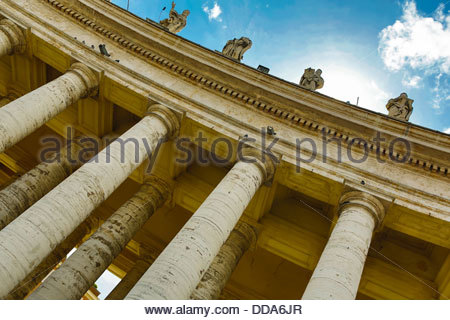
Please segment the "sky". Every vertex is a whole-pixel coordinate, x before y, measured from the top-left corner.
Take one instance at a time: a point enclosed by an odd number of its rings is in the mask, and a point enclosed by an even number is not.
[[[406,92],[414,101],[414,110],[410,122],[450,134],[450,1],[426,0],[407,1],[385,0],[320,0],[316,1],[306,0],[176,0],[176,11],[190,10],[186,28],[178,34],[207,48],[221,51],[227,40],[244,36],[249,37],[253,43],[252,48],[245,53],[243,63],[253,67],[263,65],[269,68],[271,74],[291,82],[298,83],[305,69],[309,67],[322,69],[325,85],[319,92],[356,105],[359,96],[359,106],[383,113],[387,113],[385,106],[388,100]],[[157,21],[167,18],[171,5],[171,0],[130,0],[130,11],[139,16]],[[128,0],[112,0],[116,4],[126,9]]]
[[[383,0],[294,0],[176,0],[176,11],[190,10],[186,28],[177,34],[210,49],[221,51],[228,40],[245,36],[252,40],[254,46],[245,53],[242,63],[255,67],[262,65],[270,68],[270,73],[285,80],[298,83],[305,69],[309,67],[322,69],[325,86],[318,92],[355,104],[359,96],[359,106],[387,114],[385,106],[388,100],[406,92],[414,102],[414,110],[409,122],[450,134],[450,1],[424,0],[409,1]],[[157,21],[167,18],[171,5],[171,0],[130,0],[130,11],[139,16]],[[103,299],[113,288],[119,280],[107,271],[97,282]],[[128,0],[112,0],[119,6],[126,8]]]

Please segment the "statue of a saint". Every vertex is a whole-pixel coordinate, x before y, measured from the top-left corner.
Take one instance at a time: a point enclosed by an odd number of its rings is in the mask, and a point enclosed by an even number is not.
[[[248,38],[246,37],[242,37],[239,39],[233,38],[235,39],[227,41],[225,46],[222,51],[222,55],[223,54],[236,60],[241,61],[245,52],[250,49],[252,45],[252,41]]]
[[[171,32],[173,33],[177,33],[179,32],[186,26],[187,22],[187,18],[190,13],[190,11],[188,10],[184,10],[182,14],[180,14],[176,11],[175,10],[175,6],[176,6],[175,2],[172,2],[172,7],[169,14],[169,18],[164,20],[160,21],[160,25],[166,28]]]
[[[409,121],[409,119],[411,115],[413,110],[413,106],[412,105],[414,101],[414,100],[408,98],[407,94],[406,93],[402,93],[399,97],[395,98],[389,100],[386,106],[389,112],[389,116],[398,119],[405,121]]]
[[[307,68],[309,69],[305,69],[304,73],[300,81],[299,85],[303,87],[304,88],[314,91],[323,87],[324,85],[324,80],[321,76],[322,72],[321,68],[316,70],[311,68]]]

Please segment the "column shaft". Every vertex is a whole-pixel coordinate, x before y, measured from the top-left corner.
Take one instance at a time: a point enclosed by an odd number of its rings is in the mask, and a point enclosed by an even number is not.
[[[111,292],[104,300],[123,300],[130,291],[136,284],[137,282],[143,275],[148,269],[154,261],[156,259],[150,255],[144,255],[138,259],[133,267],[125,276],[120,282]]]
[[[155,106],[150,109],[150,113],[137,124],[66,179],[6,227],[0,231],[0,292],[0,298],[5,296],[22,280],[97,207],[147,158],[149,154],[155,150],[159,142],[173,135],[177,131],[179,123],[177,117],[168,109],[161,106]]]
[[[8,54],[9,55],[18,52],[23,52],[25,49],[25,38],[22,31],[20,29],[15,23],[8,19],[4,19],[0,21],[0,57]]]
[[[98,83],[96,77],[89,68],[79,63],[75,63],[70,70],[63,75],[51,82],[19,98],[0,108],[0,153],[12,146],[44,124],[49,120],[83,97],[88,96],[97,87]]]
[[[141,189],[109,218],[102,225],[90,238],[86,241],[54,272],[30,295],[28,299],[41,300],[80,300],[102,274],[153,214],[156,210],[164,204],[170,193],[170,186],[161,179],[151,175]]]
[[[246,223],[239,222],[235,229],[234,228],[229,237],[225,243],[221,248],[218,254],[215,258],[192,294],[190,299],[201,300],[214,300],[219,298],[222,291],[225,287],[227,283],[242,257],[256,239],[256,234],[254,228]]]
[[[270,166],[273,173],[272,161],[264,163],[254,157],[255,163],[238,162],[233,167],[181,230],[165,249],[127,296],[126,299],[142,300],[153,299],[188,299],[235,226],[252,198],[263,182],[271,175],[267,167]]]
[[[0,191],[0,231],[2,229],[50,191],[70,175],[70,173],[78,169],[81,164],[78,156],[83,147],[80,141],[83,137],[77,137],[66,146],[65,149],[61,150],[49,159],[39,164],[34,168],[22,176],[18,178],[6,187]],[[90,158],[96,154],[89,154]],[[70,159],[68,156],[68,151],[71,155]],[[86,151],[82,154],[86,155]]]
[[[374,230],[384,217],[384,209],[381,203],[375,198],[367,194],[360,192],[349,192],[342,197],[340,201],[339,218],[310,280],[302,298],[306,300],[346,300],[355,299]]]
[[[54,269],[57,264],[63,260],[74,247],[82,241],[82,239],[94,229],[95,224],[92,219],[89,218],[78,227],[49,255],[47,256],[45,260],[30,273],[10,294],[4,298],[8,300],[23,300],[29,293],[33,291],[40,282]]]
[[[65,155],[62,155],[61,161],[57,161],[50,163],[43,162],[22,176],[0,191],[0,231],[27,209],[49,192],[66,178],[67,178],[71,171],[71,166],[65,159]]]

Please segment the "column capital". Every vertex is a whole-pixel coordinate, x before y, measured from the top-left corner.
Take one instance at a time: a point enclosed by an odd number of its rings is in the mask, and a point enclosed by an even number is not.
[[[254,245],[257,239],[257,232],[256,228],[245,222],[241,221],[239,221],[235,227],[232,232],[236,232],[240,234],[242,238],[246,239],[250,245]]]
[[[342,195],[339,202],[339,214],[348,207],[355,206],[363,207],[365,209],[370,212],[374,219],[377,227],[381,225],[385,215],[385,209],[382,203],[375,197],[365,192],[359,191],[351,191]]]
[[[241,161],[255,164],[260,168],[263,173],[265,177],[264,182],[266,182],[272,179],[275,173],[276,165],[274,161],[271,156],[264,153],[264,151],[258,149],[247,145],[242,150],[242,159],[238,160]]]
[[[147,110],[146,115],[152,115],[159,118],[166,126],[168,130],[168,135],[169,139],[176,137],[178,135],[180,127],[180,120],[176,113],[167,107],[160,104],[154,104],[149,106]]]
[[[156,192],[166,199],[170,199],[172,192],[174,186],[168,181],[157,176],[153,174],[149,174],[144,176],[144,182],[141,189],[144,192],[148,194],[152,192],[155,192],[151,190],[156,190]]]
[[[67,72],[72,72],[81,78],[85,85],[85,91],[82,98],[87,98],[87,97],[96,95],[98,91],[99,82],[98,78],[94,72],[87,66],[79,62],[75,62],[77,63],[73,63]]]
[[[2,19],[0,22],[0,32],[2,32],[6,35],[9,40],[11,44],[11,48],[8,49],[8,54],[20,53],[24,53],[26,48],[26,40],[23,31],[12,21],[8,19]]]

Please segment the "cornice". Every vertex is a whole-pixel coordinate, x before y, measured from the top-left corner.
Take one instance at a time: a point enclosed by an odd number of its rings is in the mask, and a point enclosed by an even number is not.
[[[259,110],[284,123],[289,124],[300,130],[304,130],[319,134],[323,128],[327,128],[329,137],[336,137],[340,139],[345,143],[350,143],[353,139],[351,135],[343,133],[342,130],[333,129],[323,125],[315,121],[303,118],[297,114],[292,114],[288,111],[273,107],[234,90],[212,81],[184,67],[174,63],[146,49],[142,46],[138,45],[126,40],[116,33],[114,33],[99,25],[72,9],[56,1],[48,0],[41,0],[50,3],[65,14],[69,14],[82,23],[109,37],[126,48],[131,48],[134,52],[138,52],[153,64],[158,65],[163,68],[169,69],[183,76],[186,80],[200,84],[207,90],[211,90],[220,94],[227,99],[240,100],[241,104],[245,105],[250,108]],[[410,165],[416,166],[441,175],[447,175],[448,171],[447,166],[440,166],[433,162],[416,157],[412,157],[409,161]],[[389,152],[386,147],[380,150],[382,157],[386,158]],[[371,142],[367,147],[374,152],[376,152],[376,146]],[[397,156],[401,157],[401,153],[397,153]]]
[[[42,0],[69,17],[90,28],[97,33],[114,41],[119,45],[139,56],[156,64],[170,72],[176,73],[189,81],[202,86],[209,91],[213,91],[248,107],[269,115],[275,119],[291,126],[301,129],[322,134],[322,130],[326,130],[327,138],[337,138],[347,145],[361,136],[354,133],[346,132],[341,129],[333,128],[318,121],[309,119],[300,114],[297,110],[280,106],[258,97],[252,96],[213,79],[158,54],[152,50],[96,22],[74,9],[56,0]],[[343,105],[339,113],[347,113],[349,117],[354,117],[356,121],[365,123],[369,122],[367,116],[373,112],[366,110],[351,110],[353,106],[319,94],[310,92],[295,85],[297,95],[302,94],[303,103],[309,101],[323,112],[330,103],[326,107],[321,99],[325,97],[335,103]],[[435,136],[427,146],[432,147],[441,142],[445,143],[443,152],[449,152],[450,140],[447,135],[422,128],[415,128],[415,133],[409,133],[414,125],[383,116],[385,121],[390,122],[392,127],[402,130],[401,137],[409,136],[418,140],[425,134],[433,134],[445,137],[440,139]],[[429,160],[422,156],[413,153],[407,162],[412,166],[420,167],[431,172],[442,175],[448,175],[449,169],[448,165]],[[403,158],[403,153],[396,151],[390,155],[387,146],[382,146],[379,151],[376,144],[368,140],[365,146],[373,153],[379,152],[382,159],[386,159],[390,157]],[[149,28],[158,29],[159,32],[168,33],[167,37],[178,37],[170,33],[147,23],[141,22],[147,24]],[[376,124],[386,126],[377,130],[390,132],[389,126],[377,119]],[[220,56],[222,65],[229,63],[240,65],[240,64]],[[263,75],[257,72],[258,80],[262,81],[268,75]],[[99,1],[85,0],[83,2],[95,3]],[[108,2],[106,6],[112,6]]]
[[[396,136],[402,136],[414,130],[414,135],[422,142],[431,142],[434,147],[441,145],[447,151],[450,147],[450,135],[411,123],[392,118],[384,114],[379,113],[340,101],[320,93],[307,90],[295,84],[269,74],[264,74],[251,67],[224,56],[219,53],[164,30],[155,23],[150,24],[139,17],[105,0],[73,0],[101,13],[102,17],[110,19],[115,22],[120,20],[120,23],[129,28],[131,32],[127,33],[128,38],[132,37],[133,33],[158,42],[162,45],[172,46],[171,49],[178,52],[183,52],[184,57],[189,57],[219,71],[225,70],[237,80],[243,78],[245,82],[254,84],[258,87],[280,96],[289,96],[293,102],[311,102],[316,111],[325,112],[332,116],[352,121],[357,124],[365,121],[365,127],[370,127],[372,122]],[[286,107],[276,106],[278,108],[287,109]],[[349,114],[353,117],[348,118]]]
[[[162,103],[172,108],[177,109],[179,105],[195,119],[201,119],[206,116],[208,124],[221,134],[234,137],[242,133],[258,134],[257,128],[242,120],[220,112],[212,106],[206,105],[187,96],[180,95],[177,91],[165,86],[138,72],[103,56],[96,50],[92,50],[88,47],[30,11],[23,8],[12,0],[5,0],[5,6],[0,8],[0,12],[27,27],[31,28],[30,34],[37,38],[41,38],[66,55],[70,56],[72,61],[79,61],[84,62],[95,70],[108,70],[108,77],[112,80],[126,83],[138,96],[147,97],[151,88],[151,95],[154,101]],[[435,212],[434,207],[424,207],[422,203],[442,201],[445,207],[448,201],[440,196],[436,200],[436,194],[424,192],[420,189],[407,185],[401,184],[401,180],[391,183],[389,175],[380,175],[375,172],[370,172],[362,168],[345,163],[338,163],[330,158],[328,163],[324,164],[320,161],[303,165],[305,169],[335,181],[348,180],[358,184],[363,176],[368,183],[365,188],[373,187],[380,191],[402,199],[408,201],[408,195],[414,195],[411,200],[419,209],[414,209],[442,219],[447,219],[447,211],[438,210]],[[284,163],[296,164],[291,152],[296,149],[291,140],[285,140],[280,136],[280,143],[276,151],[283,155]],[[199,85],[199,79],[194,80],[188,77],[179,77],[186,81],[190,81],[205,90],[217,93],[218,97],[227,99],[260,113],[256,108],[214,89]],[[420,170],[410,166],[410,174],[433,178],[438,182],[446,182],[447,176],[434,174],[430,175],[430,171]],[[319,128],[309,124],[311,120],[303,125],[288,125],[301,132],[302,131],[321,134]],[[262,117],[270,117],[284,123],[289,124],[288,119],[278,117],[272,113],[261,113]],[[161,58],[158,63],[151,59],[141,59],[152,65],[164,69]],[[95,16],[99,21],[103,21],[101,17]],[[226,123],[226,127],[221,127],[222,123]],[[389,187],[392,183],[396,188]],[[154,48],[147,46],[140,46],[147,48]],[[129,49],[123,49],[130,53]]]

